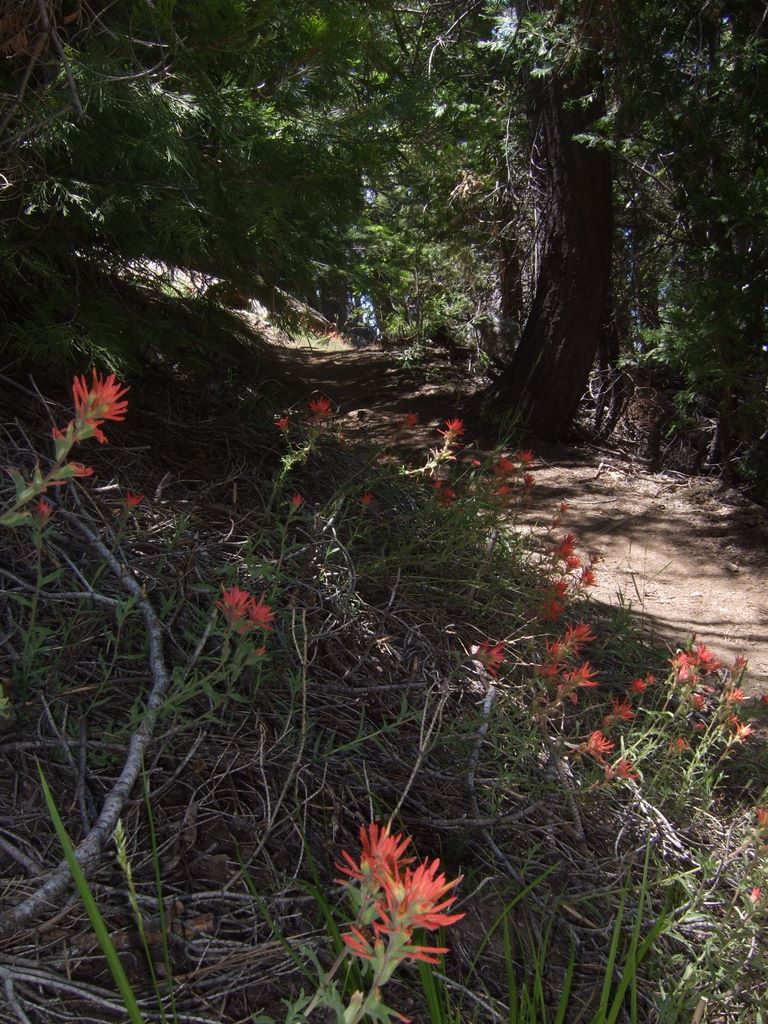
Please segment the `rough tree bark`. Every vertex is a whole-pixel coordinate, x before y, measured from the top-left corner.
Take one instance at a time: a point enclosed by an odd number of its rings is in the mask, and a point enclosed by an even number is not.
[[[517,416],[526,428],[544,439],[557,440],[564,435],[573,418],[595,356],[606,315],[610,279],[612,232],[612,181],[610,155],[605,151],[574,140],[574,135],[588,131],[604,110],[597,70],[583,67],[568,77],[556,73],[545,78],[532,78],[528,84],[531,123],[535,141],[532,171],[541,200],[541,256],[533,303],[520,341],[509,366],[493,386],[492,399]]]

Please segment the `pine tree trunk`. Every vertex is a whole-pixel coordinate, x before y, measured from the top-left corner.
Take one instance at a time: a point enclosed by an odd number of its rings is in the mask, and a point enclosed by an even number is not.
[[[531,80],[529,86],[532,125],[536,141],[534,163],[537,191],[545,198],[540,212],[543,231],[542,252],[534,300],[518,347],[510,365],[493,387],[492,396],[534,433],[543,438],[555,440],[562,437],[570,425],[587,381],[605,321],[610,276],[612,233],[612,191],[610,155],[605,151],[574,140],[573,135],[586,131],[603,112],[597,75],[581,71],[567,82],[557,76]],[[587,102],[581,99],[590,93],[594,97]]]

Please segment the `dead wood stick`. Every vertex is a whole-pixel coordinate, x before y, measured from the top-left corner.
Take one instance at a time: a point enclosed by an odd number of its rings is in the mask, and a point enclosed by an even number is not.
[[[162,648],[162,628],[153,608],[137,580],[114,556],[91,527],[72,514],[62,509],[61,514],[88,540],[126,591],[134,597],[144,616],[149,648],[148,658],[152,677],[152,683],[142,720],[130,739],[122,770],[112,789],[105,798],[99,817],[87,835],[77,846],[74,853],[86,877],[93,874],[98,866],[103,849],[113,833],[118,819],[140,772],[143,754],[152,737],[158,710],[164,700],[169,681]],[[41,913],[56,909],[56,900],[70,885],[71,875],[66,860],[62,860],[44,884],[15,907],[0,915],[0,936],[12,934],[27,925]]]

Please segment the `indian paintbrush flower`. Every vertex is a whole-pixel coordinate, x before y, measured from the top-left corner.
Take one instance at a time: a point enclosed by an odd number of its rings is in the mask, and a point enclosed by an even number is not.
[[[122,387],[118,384],[114,373],[101,379],[94,367],[92,371],[92,381],[90,385],[86,382],[85,376],[75,376],[72,388],[76,419],[75,426],[76,439],[81,441],[93,436],[101,443],[107,443],[107,438],[99,428],[106,420],[120,421],[124,419],[128,404],[123,397],[128,389]]]
[[[491,676],[497,678],[498,670],[504,659],[504,643],[502,642],[492,646],[488,640],[482,642],[479,646],[472,648],[472,654],[475,660],[479,661],[486,669]]]
[[[447,443],[455,442],[465,430],[463,420],[458,418],[454,418],[445,420],[445,430],[438,429],[438,431],[445,439]]]
[[[593,757],[601,764],[605,764],[605,755],[614,749],[615,744],[607,739],[599,729],[591,733],[587,741],[579,745],[578,750],[583,753]]]
[[[307,404],[308,411],[311,417],[316,420],[322,420],[329,419],[332,415],[332,406],[330,400],[325,396],[321,396],[309,400]]]
[[[214,602],[224,615],[230,626],[239,634],[244,635],[254,628],[260,628],[271,631],[273,614],[271,608],[260,599],[258,601],[250,594],[236,586],[226,589],[222,588],[222,599]]]

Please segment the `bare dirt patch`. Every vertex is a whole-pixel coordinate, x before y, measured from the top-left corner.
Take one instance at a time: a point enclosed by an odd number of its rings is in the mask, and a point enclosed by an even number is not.
[[[582,548],[601,553],[595,600],[630,606],[651,631],[673,646],[689,640],[692,631],[727,661],[741,654],[750,660],[749,690],[754,695],[768,688],[768,511],[714,479],[686,477],[679,473],[649,473],[641,463],[597,448],[536,445],[535,494],[521,522],[529,529],[543,528],[555,506],[564,501],[570,506],[565,527],[574,531]],[[274,349],[277,371],[289,381],[296,402],[319,390],[335,402],[345,434],[373,445],[391,444],[405,413],[418,412],[421,427],[406,441],[398,438],[398,450],[404,459],[438,442],[435,430],[446,416],[461,415],[471,398],[465,388],[467,373],[450,366],[434,372],[432,380],[423,369],[404,370],[390,355],[374,350],[321,351],[307,348]],[[472,435],[471,413],[466,414],[468,438]]]

